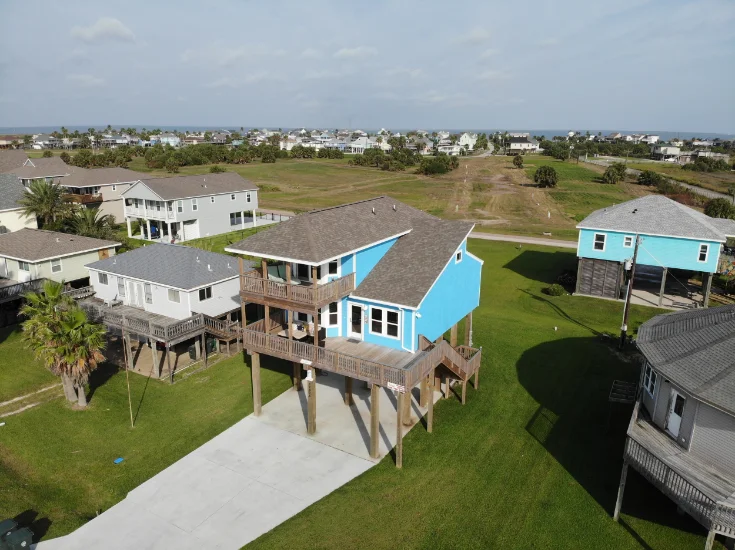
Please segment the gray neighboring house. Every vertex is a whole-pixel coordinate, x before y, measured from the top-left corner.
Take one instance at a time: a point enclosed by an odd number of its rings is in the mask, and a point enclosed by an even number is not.
[[[45,230],[25,228],[15,232],[0,235],[0,277],[16,283],[45,278],[59,282],[71,282],[88,278],[88,273],[84,266],[92,261],[113,255],[120,243],[111,241]]]
[[[40,179],[44,179],[49,182],[69,175],[72,171],[72,167],[68,165],[59,157],[51,157],[47,158],[36,158],[32,159],[28,158],[21,167],[7,170],[6,172],[13,172],[21,181],[27,188],[33,180]]]
[[[0,174],[0,234],[17,231],[24,228],[37,228],[37,221],[35,216],[25,216],[23,207],[19,203],[25,193],[25,188],[15,174]]]
[[[256,213],[258,206],[258,187],[235,172],[140,180],[123,193],[125,204],[125,215],[129,237],[133,238],[132,221],[138,220],[140,228],[139,238],[148,240],[173,241],[185,241],[253,227],[258,223]]]
[[[623,470],[614,519],[619,516],[628,466],[632,467],[706,528],[709,532],[706,548],[710,549],[716,534],[735,539],[735,306],[722,306],[717,308],[680,312],[657,316],[643,324],[639,329],[637,344],[645,359],[641,376],[641,389],[627,433]]]

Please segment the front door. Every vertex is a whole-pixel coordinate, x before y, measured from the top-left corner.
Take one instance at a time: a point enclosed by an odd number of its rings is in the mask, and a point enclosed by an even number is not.
[[[363,339],[363,310],[361,305],[353,303],[349,303],[348,336],[352,338]]]
[[[666,427],[667,430],[673,437],[678,438],[681,424],[684,406],[685,406],[686,398],[675,390],[672,389],[671,394],[671,401],[668,420]]]

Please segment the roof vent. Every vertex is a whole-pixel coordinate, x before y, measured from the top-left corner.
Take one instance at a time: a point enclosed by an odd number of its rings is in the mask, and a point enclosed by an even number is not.
[[[396,205],[394,203],[393,205],[393,210],[396,211],[397,211]]]
[[[60,240],[57,236],[56,241],[58,243],[60,243]]]
[[[375,209],[373,206],[372,210],[372,214],[375,214]]]
[[[211,264],[208,264],[207,267],[208,271],[212,272],[210,271],[212,271]]]
[[[196,257],[196,262],[199,263],[200,261],[199,256]]]

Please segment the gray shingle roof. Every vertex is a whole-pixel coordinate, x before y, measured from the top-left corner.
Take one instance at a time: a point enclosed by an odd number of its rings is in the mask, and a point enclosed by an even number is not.
[[[319,264],[352,251],[409,231],[417,220],[438,220],[435,217],[388,197],[377,198],[304,213],[229,246],[228,250],[257,256],[283,258],[314,264]]]
[[[155,243],[86,265],[88,268],[184,290],[190,290],[240,275],[238,260],[230,256],[210,252],[191,247],[180,245]],[[255,266],[246,261],[246,269]]]
[[[695,397],[735,415],[735,304],[700,310],[680,312],[656,316],[642,325],[639,329],[637,343],[639,348],[656,370]]]
[[[353,294],[359,297],[412,307],[418,307],[422,300],[473,227],[474,223],[436,219],[416,220],[410,233],[400,238],[388,251],[355,290]]]
[[[10,172],[22,166],[28,158],[24,150],[14,150],[0,150],[0,173],[5,173]]]
[[[243,178],[239,174],[232,172],[224,172],[226,173],[143,179],[142,182],[164,200],[171,200],[251,190],[259,189],[255,184]],[[132,189],[126,191],[123,195],[134,196],[130,194]]]
[[[121,245],[117,242],[39,229],[25,228],[15,232],[0,235],[0,256],[7,257],[34,262]]]
[[[28,159],[28,162],[22,167],[5,171],[15,173],[18,177],[25,178],[35,178],[59,176],[64,176],[71,173],[72,167],[68,165],[59,157],[51,157],[47,158],[40,158]]]
[[[71,187],[88,187],[104,185],[106,184],[135,182],[141,179],[149,177],[148,174],[141,173],[119,167],[99,168],[85,169],[87,168],[69,166],[69,175],[58,180],[61,185]]]
[[[597,229],[653,235],[659,235],[725,242],[727,236],[735,236],[735,220],[716,220],[668,198],[661,195],[650,195],[595,211],[578,224],[576,228]]]
[[[16,175],[12,174],[0,174],[0,211],[22,208],[17,202],[23,197],[25,191],[24,187]]]

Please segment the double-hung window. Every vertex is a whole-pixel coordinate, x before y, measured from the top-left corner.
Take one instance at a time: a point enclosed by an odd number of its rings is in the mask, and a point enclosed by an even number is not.
[[[211,286],[199,289],[199,301],[204,301],[211,298],[212,296],[212,288]]]
[[[215,196],[211,196],[210,198],[210,202],[213,203],[215,203]]]
[[[126,294],[125,288],[125,281],[122,277],[117,277],[118,293],[118,298],[125,298]]]
[[[147,283],[144,284],[144,289],[145,301],[148,305],[153,303],[152,294],[152,288],[151,284]]]
[[[604,251],[606,242],[606,234],[596,233],[594,235],[594,242],[593,246],[594,250],[599,251]]]
[[[98,282],[103,285],[108,285],[108,275],[105,273],[98,272]]]
[[[249,203],[251,202],[251,194],[250,192],[246,192],[246,202]]]
[[[708,257],[709,245],[707,244],[700,244],[698,258],[698,262],[703,263],[707,262]]]
[[[62,266],[61,259],[52,259],[51,262],[51,270],[53,273],[57,273],[62,271]]]
[[[178,290],[170,289],[168,289],[168,301],[176,303],[180,303],[180,294]]]
[[[328,274],[331,275],[338,275],[338,260],[333,260],[335,261],[330,261],[328,265]]]
[[[645,368],[644,375],[644,386],[649,394],[652,398],[655,390],[657,377],[656,373],[648,363]]]
[[[331,327],[338,326],[339,322],[338,309],[338,302],[331,302],[328,307],[328,313],[327,311],[328,316],[326,325]]]
[[[178,201],[177,202],[177,212],[179,213],[183,213],[183,202],[184,201],[180,200]]]
[[[198,209],[198,202],[196,198],[192,198],[194,199],[191,199],[192,211],[197,211]]]
[[[624,238],[623,247],[626,248],[632,248],[633,246],[633,236],[627,235]]]
[[[19,270],[23,271],[30,272],[30,265],[28,262],[22,261],[20,261],[18,262],[19,266]]]
[[[371,308],[371,333],[385,336],[393,338],[399,338],[399,313],[396,311],[373,306]]]

